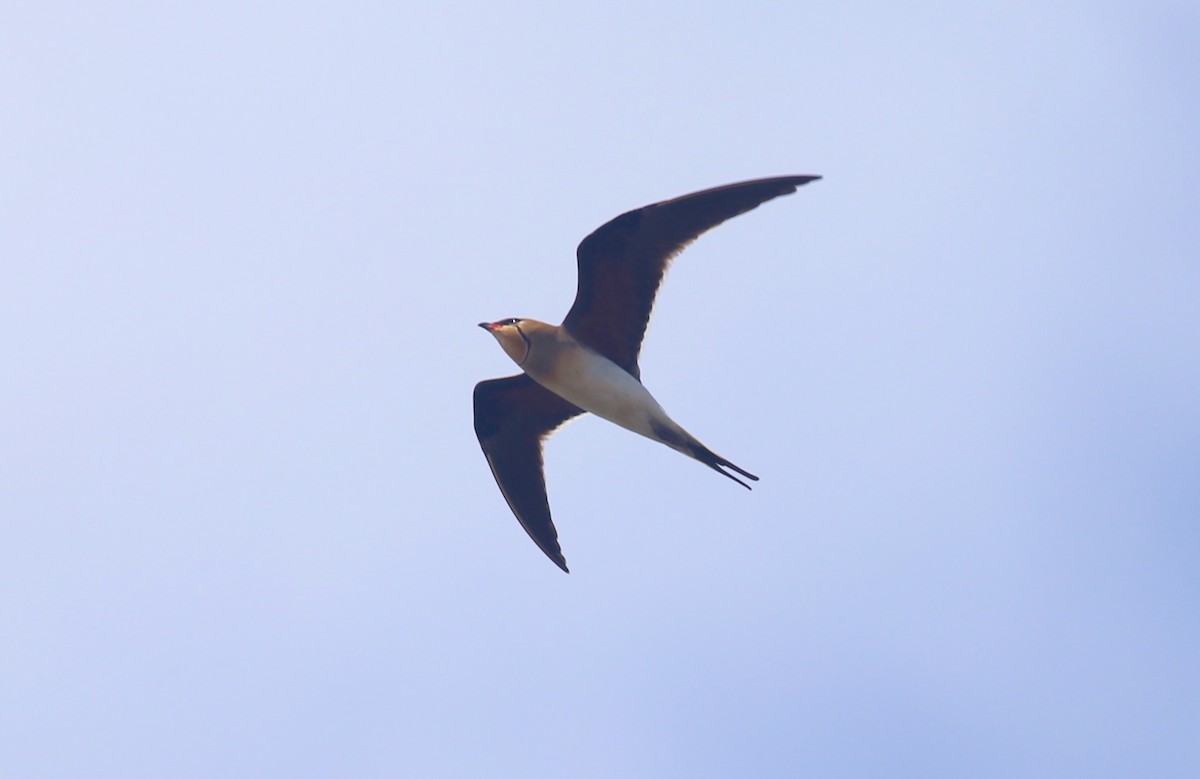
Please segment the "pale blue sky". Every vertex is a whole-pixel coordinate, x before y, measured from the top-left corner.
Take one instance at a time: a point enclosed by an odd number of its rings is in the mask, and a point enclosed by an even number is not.
[[[620,3],[203,5],[28,3],[0,24],[0,206],[5,260],[0,268],[0,514],[0,775],[42,777],[1194,777],[1200,770],[1200,222],[1200,15],[1190,3],[844,3],[823,11],[795,3]],[[586,233],[627,208],[738,179],[792,172],[827,177],[704,236],[673,267],[643,351],[643,380],[675,418],[716,450],[763,478],[751,494],[671,451],[592,418],[573,423],[547,446],[548,489],[572,575],[561,574],[522,533],[495,486],[471,429],[471,387],[514,368],[476,322],[516,315],[558,321],[574,295],[574,247]]]

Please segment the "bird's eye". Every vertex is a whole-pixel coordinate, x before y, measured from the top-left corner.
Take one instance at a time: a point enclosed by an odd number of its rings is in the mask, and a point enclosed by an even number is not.
[[[503,323],[510,326],[518,324],[521,320],[518,318],[511,318],[507,320]]]

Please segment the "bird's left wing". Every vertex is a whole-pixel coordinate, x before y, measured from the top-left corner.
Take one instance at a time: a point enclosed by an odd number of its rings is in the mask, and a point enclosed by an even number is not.
[[[702,233],[771,199],[794,192],[798,187],[822,177],[811,175],[798,175],[738,182],[678,197],[630,211],[607,222],[584,239],[577,249],[578,283],[576,299],[562,324],[575,338],[621,366],[635,378],[639,376],[637,360],[657,290],[672,259]]]

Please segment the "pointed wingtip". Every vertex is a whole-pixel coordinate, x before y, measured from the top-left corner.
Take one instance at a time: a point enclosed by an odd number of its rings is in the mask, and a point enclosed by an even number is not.
[[[530,535],[546,557],[565,573],[570,573],[564,556],[557,542],[557,537],[546,539],[539,538],[530,533]]]
[[[780,185],[776,196],[793,194],[800,187],[823,178],[821,175],[795,175],[791,176],[785,176],[770,180],[764,180]]]
[[[548,559],[564,572],[569,574],[570,572],[555,533],[554,537],[549,539],[541,539],[534,537],[535,542]]]

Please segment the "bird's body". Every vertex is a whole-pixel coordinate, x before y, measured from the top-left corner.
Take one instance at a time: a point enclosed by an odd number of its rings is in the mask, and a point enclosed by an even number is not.
[[[542,441],[564,422],[586,411],[675,449],[748,488],[732,471],[756,482],[758,478],[716,454],[672,420],[641,382],[637,359],[656,291],[672,258],[700,234],[719,223],[820,177],[793,176],[744,182],[711,189],[637,209],[613,219],[584,239],[578,248],[579,283],[575,302],[561,326],[518,317],[480,325],[495,337],[507,354],[522,368],[523,374],[478,383],[474,396],[476,433],[498,484],[518,520],[547,556],[566,571],[546,496],[541,456]]]
[[[501,342],[512,341],[514,350],[525,355],[517,363],[536,382],[579,408],[653,440],[661,442],[690,456],[695,456],[682,443],[700,444],[672,420],[642,383],[611,360],[580,343],[563,327],[523,318],[507,330],[502,326],[483,323]]]

